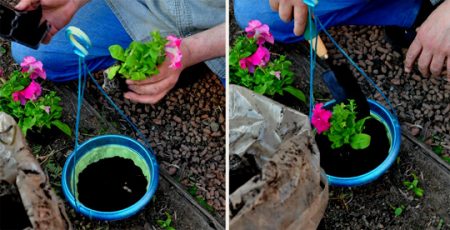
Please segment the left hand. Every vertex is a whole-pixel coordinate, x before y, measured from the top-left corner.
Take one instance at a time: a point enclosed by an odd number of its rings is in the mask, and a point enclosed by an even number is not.
[[[417,30],[417,34],[407,53],[405,61],[405,72],[410,72],[416,59],[421,73],[426,76],[430,73],[434,76],[439,76],[441,73],[446,61],[447,69],[447,78],[450,78],[450,5],[450,1],[444,1],[426,20]]]
[[[155,75],[150,78],[145,80],[137,81],[127,80],[128,87],[131,91],[124,94],[125,98],[136,102],[150,104],[155,104],[161,100],[176,84],[184,66],[177,69],[173,69],[169,67],[171,61],[167,60],[158,67],[159,71],[159,74]],[[185,58],[183,55],[183,59]]]

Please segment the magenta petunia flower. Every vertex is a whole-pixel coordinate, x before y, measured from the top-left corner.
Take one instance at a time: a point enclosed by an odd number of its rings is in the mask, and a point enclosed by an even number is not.
[[[28,56],[24,58],[21,64],[20,64],[22,68],[22,72],[26,72],[30,73],[30,78],[34,80],[35,79],[39,77],[43,79],[46,79],[46,73],[43,68],[43,65],[41,61],[37,61],[34,57],[30,56]]]
[[[244,29],[247,33],[247,37],[252,38],[252,37],[256,39],[258,45],[260,45],[267,41],[268,42],[272,44],[274,44],[274,38],[272,34],[270,33],[270,29],[268,25],[264,24],[257,20],[253,20],[248,23],[248,26]]]
[[[0,67],[0,77],[2,77],[4,73],[3,69]]]
[[[171,63],[169,67],[175,69],[181,68],[182,64],[181,62],[182,58],[182,54],[180,48],[182,40],[183,39],[170,35],[165,38],[169,41],[168,42],[165,47],[166,54],[169,58]]]
[[[247,69],[250,71],[249,72],[253,73],[255,69],[255,66],[261,66],[259,67],[265,66],[270,59],[270,53],[268,49],[260,45],[256,51],[255,52],[255,53],[248,57],[244,58],[239,61],[240,67],[243,69]]]
[[[30,100],[34,101],[40,96],[42,91],[41,86],[41,85],[33,80],[28,87],[20,91],[14,92],[12,95],[14,101],[21,101],[19,102],[23,105],[25,105],[28,100]]]
[[[332,116],[331,112],[323,108],[323,103],[320,103],[316,104],[313,110],[312,119],[311,117],[311,122],[316,129],[318,134],[322,133],[330,128],[330,124],[329,120]]]

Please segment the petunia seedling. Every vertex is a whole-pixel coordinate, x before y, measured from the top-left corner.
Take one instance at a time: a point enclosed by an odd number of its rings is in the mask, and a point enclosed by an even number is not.
[[[43,63],[30,56],[25,58],[21,64],[21,71],[16,70],[6,77],[6,81],[0,83],[0,111],[4,111],[14,117],[17,121],[20,128],[25,136],[30,129],[40,132],[43,127],[50,128],[53,126],[59,129],[69,136],[71,135],[71,130],[68,125],[60,121],[62,114],[62,107],[60,106],[61,98],[57,96],[55,91],[47,90],[44,92],[40,83],[38,82],[39,78],[45,79],[46,75],[42,64]]]
[[[241,85],[250,89],[257,93],[269,96],[281,95],[282,96],[286,93],[290,94],[305,103],[306,98],[303,92],[291,85],[294,83],[294,74],[291,69],[292,64],[284,55],[278,55],[271,60],[272,55],[267,47],[263,46],[268,43],[273,44],[274,40],[268,25],[264,24],[257,20],[251,20],[245,30],[247,34],[242,36],[238,36],[230,50],[229,57],[230,83]]]
[[[158,66],[164,62],[168,56],[171,68],[180,68],[182,56],[181,51],[181,39],[171,36],[164,39],[158,31],[154,31],[151,33],[152,41],[144,42],[133,41],[126,50],[119,45],[113,45],[108,48],[112,57],[118,61],[118,64],[111,67],[106,71],[108,78],[112,80],[118,75],[126,79],[137,80],[143,80],[151,77],[159,73]]]
[[[370,144],[371,139],[370,135],[363,133],[365,121],[370,118],[370,116],[356,121],[356,105],[354,100],[349,100],[348,104],[341,103],[334,106],[330,120],[330,124],[329,129],[324,132],[324,133],[332,143],[331,147],[334,149],[342,147],[345,144],[349,144],[355,150],[367,148]],[[326,126],[319,126],[320,128],[324,128]],[[319,134],[318,126],[315,126],[318,131]]]

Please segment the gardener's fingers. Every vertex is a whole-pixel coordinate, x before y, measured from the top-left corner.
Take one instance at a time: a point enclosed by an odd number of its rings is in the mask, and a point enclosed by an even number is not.
[[[450,82],[450,57],[447,57],[447,61],[446,59],[447,63],[447,69],[446,70],[447,74],[447,78]]]
[[[124,94],[124,97],[135,102],[149,104],[155,104],[159,102],[165,96],[167,92],[161,92],[160,94],[154,95],[143,95],[137,94],[133,92],[128,92]]]
[[[407,52],[405,60],[405,72],[409,73],[412,69],[412,67],[415,61],[421,52],[422,50],[422,46],[419,40],[416,35],[416,37],[410,46]]]
[[[293,6],[290,2],[291,1],[285,0],[280,0],[279,6],[278,8],[279,12],[279,16],[282,20],[286,22],[290,22],[292,18],[292,14]]]
[[[136,81],[130,80],[126,80],[126,83],[131,86],[132,85],[145,85],[159,82],[165,79],[166,78],[166,74],[158,73],[160,74],[155,75],[150,78],[144,80]]]
[[[429,74],[429,68],[432,58],[433,57],[431,52],[428,50],[422,50],[422,51],[419,58],[418,62],[419,70],[424,76],[428,76]]]
[[[16,10],[23,11],[28,11],[36,9],[40,4],[40,0],[21,0],[15,7]]]
[[[445,63],[445,56],[437,54],[433,56],[430,66],[430,71],[433,77],[436,77],[440,75],[443,67]]]
[[[302,4],[299,6],[294,7],[294,34],[298,36],[302,35],[304,33],[307,20],[307,16],[308,12],[307,6],[303,4]]]
[[[270,6],[273,11],[278,11],[279,7],[279,0],[269,0],[269,2]]]

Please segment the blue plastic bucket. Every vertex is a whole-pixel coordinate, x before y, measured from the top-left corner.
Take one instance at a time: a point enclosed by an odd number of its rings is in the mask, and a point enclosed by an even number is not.
[[[62,187],[64,195],[72,207],[78,212],[92,219],[105,220],[117,220],[127,218],[135,214],[146,206],[146,204],[150,201],[156,190],[158,185],[159,171],[157,162],[152,152],[146,148],[140,143],[135,140],[125,136],[119,135],[103,135],[91,139],[83,143],[78,149],[76,153],[76,158],[77,162],[74,162],[75,156],[75,152],[72,152],[66,161],[62,173]],[[150,172],[150,179],[148,183],[146,192],[141,199],[132,205],[124,209],[120,210],[107,212],[105,211],[98,211],[88,208],[78,201],[75,201],[74,190],[72,186],[72,179],[75,175],[75,166],[83,156],[87,156],[93,149],[106,145],[118,145],[129,149],[136,154],[139,159],[143,161]]]
[[[400,126],[398,121],[396,117],[391,114],[386,108],[374,100],[368,99],[370,110],[371,116],[383,123],[387,129],[387,133],[390,144],[389,152],[385,160],[378,166],[374,169],[364,174],[358,176],[348,177],[340,177],[329,175],[327,173],[327,178],[330,185],[337,186],[343,186],[347,187],[363,185],[372,182],[378,178],[393,164],[397,157],[398,153],[400,149],[401,141],[401,135]],[[335,104],[334,100],[325,103],[324,107],[328,108]]]

